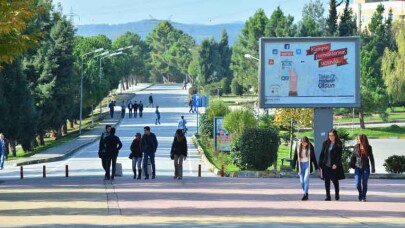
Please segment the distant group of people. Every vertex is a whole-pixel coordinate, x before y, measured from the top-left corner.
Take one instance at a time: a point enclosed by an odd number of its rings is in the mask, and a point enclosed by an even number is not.
[[[328,134],[328,139],[324,141],[318,162],[317,162],[313,145],[309,141],[308,137],[303,137],[297,147],[296,145],[293,162],[293,170],[297,166],[298,173],[300,177],[301,186],[304,192],[302,199],[303,201],[308,200],[309,180],[309,176],[313,169],[319,170],[320,176],[324,181],[326,193],[325,201],[331,201],[330,182],[332,181],[335,191],[335,200],[340,200],[340,194],[339,181],[345,178],[342,162],[342,142],[339,138],[336,130],[330,130]],[[356,187],[359,193],[358,198],[359,201],[365,202],[368,188],[368,180],[370,172],[375,173],[375,164],[371,146],[370,146],[366,135],[362,134],[357,136],[357,143],[351,156],[349,167],[354,169]]]
[[[130,146],[131,153],[128,156],[132,161],[133,179],[141,179],[142,173],[144,173],[145,179],[149,179],[148,164],[150,162],[152,170],[151,176],[152,180],[156,178],[155,154],[158,147],[158,143],[156,135],[152,133],[149,126],[145,126],[143,136],[141,133],[137,132]],[[116,135],[116,129],[107,124],[100,138],[98,155],[102,162],[102,166],[105,171],[104,180],[114,180],[116,169],[116,163],[119,152],[123,145],[119,138]],[[187,122],[182,115],[180,121],[179,119],[178,125],[172,145],[170,154],[173,161],[174,159],[175,176],[174,174],[175,179],[182,179],[183,175],[182,168],[182,162],[187,158],[187,141],[185,136]]]
[[[142,100],[132,102],[132,100],[128,101],[128,103],[126,103],[123,99],[120,106],[121,108],[121,118],[125,118],[126,109],[128,109],[128,118],[137,118],[139,113],[139,117],[142,118],[143,114],[144,106]],[[112,100],[109,104],[110,113],[110,117],[114,119],[114,109],[116,105],[116,104],[115,100]],[[152,93],[151,93],[148,98],[149,103],[146,107],[153,107],[153,98]]]

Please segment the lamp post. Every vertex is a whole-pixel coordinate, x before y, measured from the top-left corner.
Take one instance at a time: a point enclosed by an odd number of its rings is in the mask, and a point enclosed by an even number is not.
[[[260,67],[260,59],[255,57],[250,54],[244,54],[244,57],[248,59],[252,59],[257,61],[259,62],[258,67]],[[258,104],[258,122],[260,118],[260,106],[258,102],[257,106]],[[259,70],[260,72],[260,69]]]
[[[80,115],[79,130],[79,135],[81,135],[82,127],[82,115],[83,97],[83,83],[84,61],[84,57],[90,54],[91,54],[103,51],[104,49],[105,48],[100,48],[93,51],[86,53],[81,56],[81,73],[80,90],[80,112],[79,117]]]

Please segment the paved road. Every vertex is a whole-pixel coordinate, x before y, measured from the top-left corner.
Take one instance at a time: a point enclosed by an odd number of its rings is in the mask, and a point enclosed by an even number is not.
[[[190,132],[187,136],[189,151],[189,155],[187,159],[183,164],[185,177],[197,176],[198,165],[201,163],[197,151],[192,142],[191,137],[191,132],[195,132],[196,128],[196,115],[188,113],[188,108],[187,91],[181,89],[182,85],[176,84],[170,85],[157,85],[136,93],[135,100],[142,100],[146,106],[149,94],[152,93],[155,105],[159,105],[161,114],[161,125],[155,125],[155,108],[150,107],[145,109],[143,118],[133,118],[129,119],[127,114],[117,129],[117,136],[119,136],[124,146],[119,155],[118,162],[122,163],[124,176],[132,176],[131,162],[128,158],[130,151],[130,145],[136,132],[143,133],[143,126],[151,126],[151,131],[157,134],[159,145],[156,155],[157,176],[173,176],[173,166],[169,155],[174,133],[177,128],[177,122],[183,114],[188,122],[187,126]],[[65,169],[65,165],[69,165],[70,176],[98,176],[103,177],[103,171],[101,166],[101,162],[97,155],[98,147],[98,143],[96,142],[78,151],[71,157],[63,161],[46,163],[47,177],[57,177],[64,176]],[[24,178],[33,178],[42,177],[42,166],[45,164],[38,164],[24,166]],[[19,167],[10,167],[10,166],[1,171],[1,179],[15,179],[19,178]],[[207,176],[212,176],[214,175],[202,164],[202,175]],[[122,101],[116,101],[118,105]]]

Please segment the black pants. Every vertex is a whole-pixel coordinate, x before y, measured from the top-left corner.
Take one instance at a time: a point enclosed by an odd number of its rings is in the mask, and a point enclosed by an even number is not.
[[[106,173],[106,158],[104,157],[101,158],[102,166],[103,168]]]
[[[136,108],[134,111],[134,117],[137,118],[138,110]]]
[[[322,170],[323,172],[325,184],[325,189],[327,194],[330,194],[330,183],[332,180],[335,189],[335,193],[339,194],[339,180],[333,174],[332,168],[330,167],[325,166]]]
[[[129,114],[128,112],[129,118],[132,118],[133,113],[132,109],[129,109]]]
[[[140,118],[142,118],[143,110],[139,110],[139,114]]]
[[[114,114],[114,109],[110,109],[110,117],[113,118]]]
[[[122,109],[121,112],[121,118],[124,118],[125,116],[125,109]]]
[[[106,170],[105,176],[107,179],[114,178],[115,174],[116,166],[117,156],[112,156],[114,157],[108,156],[106,158],[106,162],[105,166]],[[110,169],[112,163],[112,172],[110,176]]]

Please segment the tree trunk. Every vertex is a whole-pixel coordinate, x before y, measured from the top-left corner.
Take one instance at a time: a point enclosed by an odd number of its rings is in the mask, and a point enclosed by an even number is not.
[[[16,157],[16,142],[14,140],[10,140],[9,143],[11,145],[9,145],[11,149],[13,156]]]
[[[364,116],[363,112],[361,111],[359,111],[359,115],[360,127],[361,129],[365,129]]]
[[[74,124],[77,125],[78,125],[77,119],[74,119]]]
[[[44,136],[45,135],[41,134],[39,136],[39,143],[42,147],[43,146],[45,145],[44,140]]]
[[[70,128],[73,129],[74,127],[74,120],[72,119],[68,121],[70,122]]]
[[[129,90],[129,82],[128,78],[125,78],[126,89]]]
[[[125,90],[124,80],[121,80],[121,87],[124,92]]]
[[[55,140],[57,140],[61,138],[62,136],[62,127],[60,127],[60,129],[59,127],[55,133]]]
[[[68,134],[67,129],[67,121],[65,121],[64,125],[62,127],[62,135],[67,135]]]

